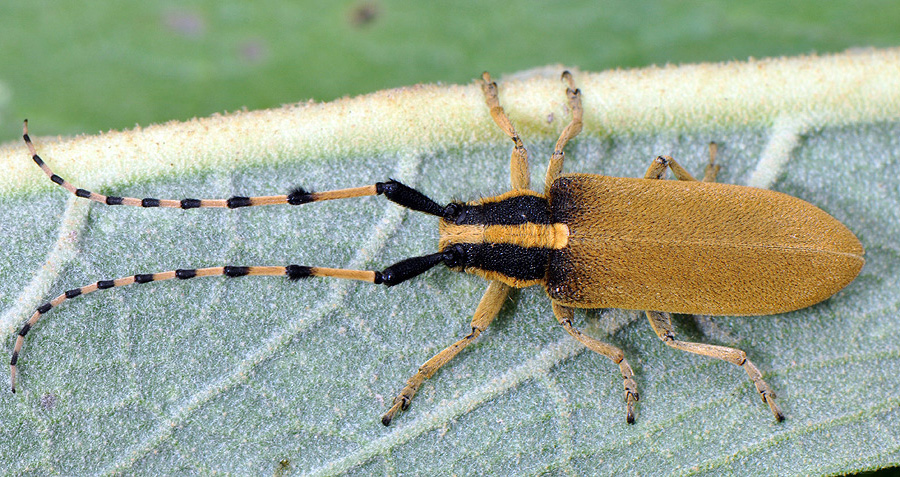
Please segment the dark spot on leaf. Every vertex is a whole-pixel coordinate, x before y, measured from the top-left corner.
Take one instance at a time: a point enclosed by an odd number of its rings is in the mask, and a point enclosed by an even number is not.
[[[291,468],[290,460],[286,459],[282,459],[277,465],[274,473],[275,477],[281,477],[285,475]]]
[[[50,410],[54,408],[57,400],[57,395],[49,393],[42,396],[40,400],[40,404],[42,409],[46,410]]]

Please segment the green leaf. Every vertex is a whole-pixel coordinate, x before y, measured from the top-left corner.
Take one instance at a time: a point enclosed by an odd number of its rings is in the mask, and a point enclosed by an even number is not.
[[[0,393],[0,465],[11,473],[51,474],[124,473],[386,474],[563,473],[586,474],[831,474],[895,465],[900,461],[900,345],[898,284],[900,88],[900,49],[831,56],[575,74],[585,100],[585,130],[568,149],[565,170],[640,177],[654,156],[667,153],[698,174],[706,163],[706,143],[719,142],[720,181],[768,187],[800,197],[828,211],[855,232],[867,249],[867,263],[857,280],[821,305],[774,317],[679,318],[676,332],[685,339],[743,348],[776,391],[788,420],[776,424],[743,371],[730,364],[674,351],[663,345],[636,311],[592,310],[575,316],[588,333],[622,348],[634,368],[641,395],[636,424],[626,425],[618,367],[576,344],[555,322],[546,295],[537,287],[516,292],[484,335],[423,385],[410,408],[385,429],[379,420],[393,396],[421,363],[465,334],[485,284],[480,278],[439,269],[391,289],[346,281],[316,279],[294,282],[272,277],[208,278],[124,287],[75,298],[48,312],[28,335],[19,360],[19,394]],[[326,104],[306,104],[58,141],[40,137],[40,123],[31,125],[39,153],[55,171],[76,185],[107,194],[165,198],[279,194],[299,185],[320,190],[363,185],[395,176],[444,203],[507,191],[509,140],[492,124],[477,86],[414,86]],[[11,350],[18,326],[36,306],[70,288],[127,275],[201,266],[301,264],[375,269],[436,248],[435,218],[407,212],[377,197],[286,207],[185,211],[102,206],[71,198],[30,163],[23,143],[0,148],[0,239],[0,322]],[[530,149],[533,184],[540,185],[549,153],[568,116],[558,67],[500,81],[501,100]]]

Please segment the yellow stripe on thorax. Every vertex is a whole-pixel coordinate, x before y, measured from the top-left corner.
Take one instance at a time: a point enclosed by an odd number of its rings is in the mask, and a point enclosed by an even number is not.
[[[546,224],[529,223],[514,225],[463,225],[449,224],[442,221],[440,225],[440,243],[438,247],[442,250],[451,244],[464,243],[480,243],[509,244],[527,248],[537,248],[560,249],[567,247],[569,232],[568,228],[564,223]]]

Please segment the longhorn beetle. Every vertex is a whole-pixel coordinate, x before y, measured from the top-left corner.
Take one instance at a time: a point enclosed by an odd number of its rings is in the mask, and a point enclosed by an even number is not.
[[[800,309],[827,299],[854,279],[864,264],[864,250],[857,238],[843,224],[815,206],[782,193],[734,185],[716,184],[715,143],[710,144],[710,157],[702,182],[697,180],[669,156],[656,157],[642,178],[620,178],[591,174],[561,174],[565,145],[582,131],[582,96],[569,72],[562,73],[572,118],[555,143],[542,193],[529,189],[528,153],[498,99],[497,86],[485,72],[480,83],[492,119],[514,144],[511,156],[511,191],[497,196],[442,206],[417,191],[393,179],[361,187],[313,193],[299,188],[286,195],[272,196],[169,200],[107,196],[77,188],[54,173],[37,154],[24,125],[24,138],[34,161],[52,181],[77,196],[106,204],[190,209],[201,207],[235,208],[279,204],[299,205],[318,201],[380,195],[404,207],[438,217],[439,238],[437,253],[405,259],[380,271],[351,270],[299,265],[275,266],[230,266],[175,270],[100,281],[70,290],[39,307],[19,331],[11,359],[11,385],[15,393],[16,363],[26,335],[42,315],[64,301],[94,291],[138,283],[209,276],[238,277],[252,275],[285,276],[293,281],[310,277],[333,277],[394,286],[439,265],[484,277],[490,282],[471,320],[471,332],[424,363],[393,400],[381,423],[388,426],[400,410],[406,410],[421,384],[478,337],[497,316],[512,287],[544,286],[554,314],[567,333],[591,350],[609,358],[619,366],[624,385],[627,423],[634,423],[634,405],[640,399],[632,370],[621,349],[584,334],[571,323],[576,308],[618,308],[643,310],[657,336],[670,347],[731,362],[743,368],[778,422],[784,419],[773,391],[743,351],[727,347],[676,340],[671,320],[671,313],[718,315],[765,315]],[[669,168],[679,181],[660,180]]]

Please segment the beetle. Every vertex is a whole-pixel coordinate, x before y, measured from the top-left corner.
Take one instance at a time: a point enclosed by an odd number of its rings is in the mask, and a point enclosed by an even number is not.
[[[399,412],[407,409],[421,384],[477,338],[497,316],[511,289],[541,285],[549,297],[554,315],[565,330],[587,348],[612,360],[619,368],[623,380],[626,422],[633,423],[639,394],[632,369],[620,348],[586,335],[572,324],[575,308],[618,308],[644,311],[656,335],[670,347],[727,361],[743,368],[777,421],[785,419],[774,392],[742,349],[677,340],[671,321],[672,313],[714,315],[769,315],[808,307],[833,295],[856,277],[864,263],[864,249],[853,233],[837,220],[811,204],[783,193],[717,182],[716,146],[713,142],[703,179],[698,181],[671,157],[658,156],[642,178],[622,178],[591,174],[562,174],[565,145],[581,132],[583,113],[581,94],[569,72],[562,73],[571,119],[559,136],[550,160],[542,193],[530,189],[528,152],[499,101],[497,85],[486,72],[479,83],[494,123],[514,142],[510,162],[511,190],[500,195],[442,206],[422,193],[393,179],[367,186],[313,193],[298,187],[287,195],[175,200],[108,196],[78,188],[56,175],[38,155],[24,124],[23,137],[35,162],[52,181],[77,196],[105,204],[188,209],[202,207],[234,208],[280,204],[300,205],[319,201],[378,195],[404,207],[439,218],[438,252],[399,261],[381,271],[339,269],[300,265],[276,266],[230,266],[175,270],[100,281],[67,291],[39,307],[19,330],[11,360],[11,388],[15,392],[17,360],[27,334],[41,316],[63,301],[98,290],[171,279],[188,279],[205,276],[284,276],[293,280],[315,277],[331,277],[394,286],[439,265],[483,277],[490,282],[471,319],[471,332],[423,363],[393,400],[381,423],[388,426]],[[677,181],[660,180],[671,169]]]

